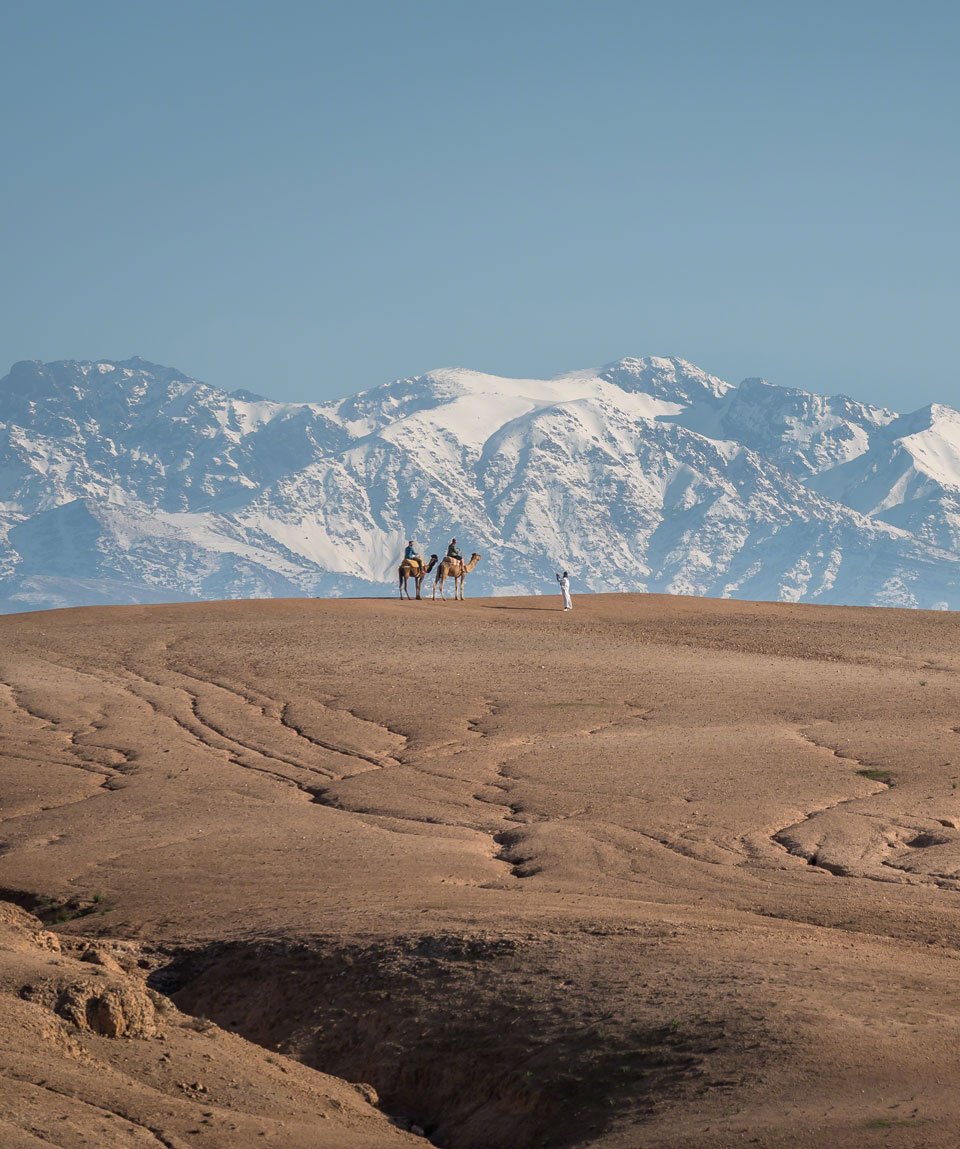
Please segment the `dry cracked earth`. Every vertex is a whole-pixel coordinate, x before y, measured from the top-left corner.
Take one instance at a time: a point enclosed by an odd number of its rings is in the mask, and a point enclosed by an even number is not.
[[[348,1149],[433,1145],[454,1149],[680,1149],[737,1146],[956,1147],[960,1050],[960,618],[944,614],[613,595],[581,597],[569,615],[552,599],[491,599],[456,603],[296,600],[79,610],[0,617],[0,1143],[7,1149],[135,1146]]]

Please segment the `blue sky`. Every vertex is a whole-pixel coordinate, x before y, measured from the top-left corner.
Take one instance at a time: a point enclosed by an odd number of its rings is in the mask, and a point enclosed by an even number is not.
[[[142,355],[220,385],[300,400],[339,395],[436,366],[461,365],[511,375],[547,375],[641,354],[678,354],[734,382],[749,375],[910,409],[933,399],[960,405],[958,297],[960,14],[953,4],[686,2],[511,0],[297,3],[67,2],[4,6],[0,136],[0,374],[13,360]]]

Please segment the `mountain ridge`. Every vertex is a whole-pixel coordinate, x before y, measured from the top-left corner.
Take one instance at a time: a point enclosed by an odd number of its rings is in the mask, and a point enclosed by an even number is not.
[[[550,591],[554,566],[569,567],[580,590],[645,590],[745,598],[944,608],[960,606],[960,414],[940,403],[904,415],[840,396],[823,396],[751,377],[736,387],[679,357],[632,357],[547,379],[509,379],[465,368],[446,368],[390,381],[345,398],[313,403],[282,403],[245,390],[228,392],[142,358],[17,363],[0,383],[0,609],[8,611],[92,602],[263,596],[390,593],[402,545],[412,535],[428,554],[454,536],[485,556],[468,581],[472,594]]]

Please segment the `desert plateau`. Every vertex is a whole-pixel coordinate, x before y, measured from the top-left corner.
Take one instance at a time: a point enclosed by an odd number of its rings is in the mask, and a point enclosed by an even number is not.
[[[960,1048],[960,620],[952,613],[612,594],[577,596],[569,614],[556,596],[439,602],[298,599],[72,609],[0,617],[0,1144],[5,1149],[165,1146],[169,1149],[385,1149],[432,1144],[448,1149],[725,1149],[730,1146],[954,1149],[958,1143]]]

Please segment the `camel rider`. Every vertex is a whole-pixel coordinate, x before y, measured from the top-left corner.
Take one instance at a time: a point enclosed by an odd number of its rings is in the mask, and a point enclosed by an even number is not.
[[[455,559],[462,562],[463,558],[462,555],[457,546],[457,542],[455,538],[452,538],[448,547],[446,557],[450,559]]]
[[[423,564],[422,556],[418,552],[414,540],[410,539],[405,549],[404,556],[404,560],[418,563],[422,568]]]

